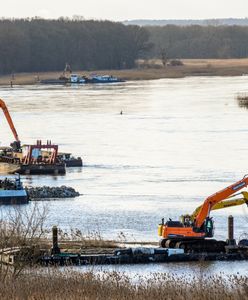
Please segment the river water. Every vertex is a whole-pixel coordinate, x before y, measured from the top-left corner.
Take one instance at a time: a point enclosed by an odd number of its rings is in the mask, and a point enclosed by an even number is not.
[[[242,178],[248,171],[247,165],[248,143],[248,110],[239,106],[235,98],[237,93],[248,92],[248,78],[244,77],[190,77],[182,79],[165,79],[149,81],[129,82],[116,85],[93,85],[64,87],[54,86],[30,86],[2,87],[0,97],[7,103],[20,137],[23,143],[34,143],[37,139],[50,140],[60,145],[60,151],[67,151],[84,158],[84,168],[68,169],[66,176],[29,176],[23,177],[24,185],[70,185],[83,195],[73,200],[47,201],[49,212],[47,227],[56,224],[64,229],[77,228],[86,233],[95,231],[100,233],[104,238],[117,239],[120,235],[129,241],[158,241],[157,226],[162,217],[176,219],[182,214],[192,212],[208,196]],[[227,238],[227,215],[232,214],[235,218],[235,235],[238,240],[248,229],[248,208],[243,206],[212,212],[215,222],[215,237],[223,239]],[[7,145],[13,140],[10,130],[2,116],[0,139],[2,145]],[[2,214],[12,208],[3,207]],[[32,203],[27,206],[32,207]]]

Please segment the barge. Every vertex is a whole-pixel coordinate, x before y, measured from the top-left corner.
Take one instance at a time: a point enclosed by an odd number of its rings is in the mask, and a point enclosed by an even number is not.
[[[6,163],[12,166],[15,166],[15,173],[30,175],[50,174],[53,175],[64,175],[66,172],[65,166],[65,162],[58,159],[58,145],[52,144],[50,140],[43,144],[41,140],[37,140],[37,143],[33,145],[24,145],[16,150],[10,147],[2,148],[0,152],[0,163]]]
[[[58,153],[58,159],[63,162],[65,163],[66,167],[82,167],[83,165],[83,161],[81,157],[75,157],[71,155],[73,154],[69,153],[64,153],[60,152],[62,153]]]
[[[230,226],[230,216],[228,222],[228,239],[225,241],[221,241],[224,245],[223,249],[216,251],[216,249],[210,249],[210,251],[192,251],[191,253],[187,253],[184,249],[155,247],[150,248],[146,247],[128,248],[114,249],[109,253],[83,253],[82,249],[77,253],[70,253],[62,251],[59,246],[58,239],[58,229],[55,225],[52,230],[52,245],[51,254],[40,255],[40,263],[47,266],[51,264],[60,265],[93,265],[116,264],[129,264],[160,263],[179,262],[202,261],[219,261],[242,260],[248,260],[248,239],[242,239],[237,243],[233,236],[233,226]]]
[[[124,82],[126,81],[122,79],[111,75],[93,75],[89,77],[82,75],[72,74],[68,77],[62,76],[57,79],[49,79],[41,80],[40,83],[42,84],[55,85],[59,85],[78,84],[96,84],[101,83],[99,84],[114,83],[119,83]]]
[[[24,204],[28,203],[29,199],[27,192],[23,187],[21,180],[19,175],[9,176],[10,175],[6,176],[0,176],[0,204]]]
[[[122,79],[117,77],[115,77],[111,75],[94,75],[90,78],[86,79],[86,83],[94,83],[92,84],[99,83],[103,84],[110,83],[115,83],[126,82]]]

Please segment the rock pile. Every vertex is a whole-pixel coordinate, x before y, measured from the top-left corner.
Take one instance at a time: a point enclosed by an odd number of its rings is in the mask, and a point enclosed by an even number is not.
[[[65,186],[57,187],[41,186],[43,187],[30,187],[26,188],[28,194],[31,200],[33,199],[44,198],[74,198],[80,195],[80,193],[76,191],[75,190],[74,188]]]

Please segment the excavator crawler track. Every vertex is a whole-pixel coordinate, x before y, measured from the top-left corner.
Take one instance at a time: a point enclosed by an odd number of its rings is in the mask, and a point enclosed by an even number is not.
[[[177,248],[184,249],[185,253],[198,253],[203,252],[214,253],[218,253],[225,252],[225,250],[226,242],[222,241],[211,240],[207,240],[203,239],[204,240],[189,240],[179,241],[175,244],[175,248]]]

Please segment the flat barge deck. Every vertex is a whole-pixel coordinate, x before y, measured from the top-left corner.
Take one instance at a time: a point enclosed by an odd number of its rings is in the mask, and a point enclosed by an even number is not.
[[[44,266],[53,265],[90,265],[133,264],[163,263],[182,262],[212,261],[235,261],[248,260],[248,249],[244,249],[238,252],[232,253],[205,253],[183,254],[185,253],[168,255],[164,248],[155,248],[155,253],[139,255],[135,254],[125,254],[117,255],[115,252],[113,255],[101,254],[96,254],[88,255],[68,253],[57,254],[57,255],[44,256],[39,259],[39,263]]]

